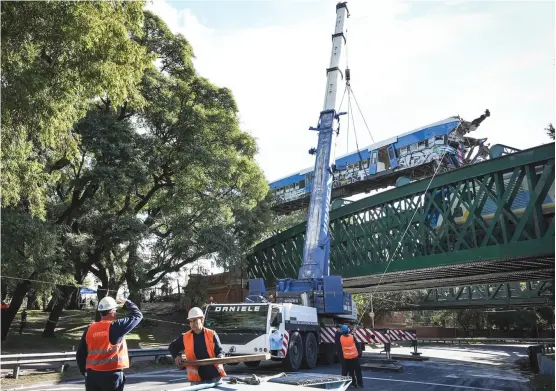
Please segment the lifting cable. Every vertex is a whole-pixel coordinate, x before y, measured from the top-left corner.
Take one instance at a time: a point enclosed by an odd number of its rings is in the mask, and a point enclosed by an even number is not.
[[[374,291],[370,295],[376,294],[376,292],[381,283],[383,278],[387,271],[392,261],[394,256],[397,252],[401,245],[405,236],[408,231],[419,208],[417,206],[406,228],[398,242],[398,244],[394,251],[395,252],[390,253],[388,257],[387,264],[384,270],[381,274],[378,284],[374,287]],[[437,164],[434,172],[425,190],[422,195],[423,199],[423,208],[425,204],[425,197],[434,179],[437,174],[443,160],[449,149],[445,148],[444,151]],[[367,312],[370,302],[369,300],[358,320],[357,324],[360,325],[362,319],[364,315]],[[461,121],[455,129],[457,132],[457,130],[461,124]]]

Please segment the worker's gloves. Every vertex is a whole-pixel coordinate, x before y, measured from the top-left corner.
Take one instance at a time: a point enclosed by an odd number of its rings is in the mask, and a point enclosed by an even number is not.
[[[181,355],[178,355],[175,359],[176,366],[180,369],[184,368],[183,367],[183,360]]]

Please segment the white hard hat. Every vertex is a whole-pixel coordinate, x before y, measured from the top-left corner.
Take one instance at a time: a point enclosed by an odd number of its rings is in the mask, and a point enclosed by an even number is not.
[[[197,318],[204,317],[204,315],[201,309],[197,307],[192,307],[194,308],[191,308],[188,314],[188,320]]]
[[[108,296],[106,296],[99,302],[98,307],[98,311],[105,311],[110,310],[116,308],[118,306],[116,302],[112,297]]]

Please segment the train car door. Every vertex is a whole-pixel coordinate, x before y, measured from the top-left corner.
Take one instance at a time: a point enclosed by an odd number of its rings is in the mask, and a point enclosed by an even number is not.
[[[394,145],[392,144],[393,145],[389,145],[387,149],[390,162],[390,168],[394,169],[395,168],[398,166]]]
[[[376,174],[377,170],[377,164],[378,154],[378,150],[375,150],[371,152],[369,169],[369,173],[372,175]]]

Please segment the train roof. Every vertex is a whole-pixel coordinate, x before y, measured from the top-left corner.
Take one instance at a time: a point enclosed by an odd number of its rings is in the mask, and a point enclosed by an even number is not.
[[[398,143],[400,138],[404,138],[404,136],[410,136],[416,133],[422,132],[425,136],[432,128],[443,127],[448,132],[454,129],[461,121],[461,119],[457,117],[450,117],[445,119],[401,134],[364,147],[349,153],[336,157],[335,163],[346,161],[342,163],[352,163],[350,157],[359,157],[359,154],[365,155],[365,159],[369,155],[371,151],[378,149],[387,145]],[[280,178],[270,182],[270,188],[276,188],[300,181],[304,175],[314,170],[314,166],[312,166]],[[409,142],[404,142],[402,147],[416,141],[408,140]],[[432,135],[437,133],[431,131]],[[294,177],[299,176],[299,178]]]

